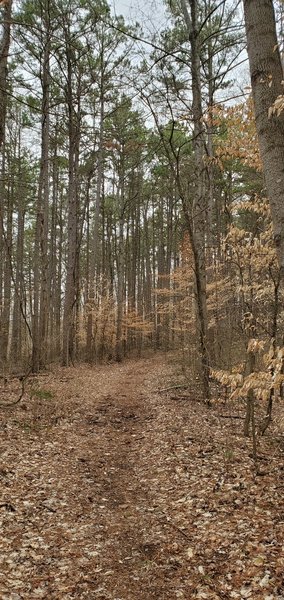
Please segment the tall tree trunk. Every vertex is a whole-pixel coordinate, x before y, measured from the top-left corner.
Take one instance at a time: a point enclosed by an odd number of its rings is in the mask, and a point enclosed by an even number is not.
[[[163,212],[163,199],[159,198],[160,203],[157,220],[158,233],[157,240],[158,238],[157,259],[157,316],[156,321],[157,319],[156,339],[155,344],[157,349],[162,349],[163,337],[163,329],[164,313],[163,306],[165,302],[165,297],[163,293],[165,285],[165,250],[164,235]]]
[[[123,341],[122,337],[123,331],[123,310],[124,288],[124,244],[123,227],[124,225],[123,218],[120,218],[119,225],[118,247],[117,268],[117,313],[116,336],[116,358],[117,362],[121,362],[123,358]]]
[[[58,185],[59,181],[59,175],[57,150],[57,130],[58,126],[56,122],[55,128],[53,145],[54,144],[52,160],[52,193],[51,216],[50,239],[50,249],[49,272],[48,280],[49,286],[49,315],[50,329],[49,333],[50,339],[49,350],[50,358],[58,357],[59,353],[57,354],[58,345],[57,336],[59,332],[56,329],[56,318],[57,288],[56,284],[57,280],[57,268],[58,264],[57,247],[57,229],[59,193]]]
[[[42,107],[43,111],[42,122],[42,138],[41,161],[42,195],[42,215],[40,240],[41,250],[41,282],[39,323],[40,351],[40,366],[44,367],[47,357],[49,304],[49,277],[50,273],[49,268],[48,243],[49,207],[49,150],[50,128],[50,114],[49,116],[50,104],[50,37],[49,8],[50,0],[45,0],[44,11],[44,25],[46,34],[45,39],[43,60],[42,79],[43,100]]]
[[[99,228],[102,190],[103,176],[104,154],[103,142],[104,140],[104,92],[103,69],[103,48],[101,54],[101,71],[100,94],[100,116],[98,148],[97,173],[95,209],[94,222],[92,232],[92,238],[90,241],[89,274],[89,292],[87,301],[88,305],[87,330],[86,349],[86,354],[88,362],[92,362],[94,357],[93,338],[93,313],[95,305],[96,285],[96,278],[98,263],[99,237]]]
[[[277,38],[273,0],[244,0],[244,9],[247,40],[247,47],[249,59],[252,90],[255,112],[256,125],[268,197],[270,204],[273,223],[274,237],[282,278],[284,271],[284,204],[283,200],[284,194],[284,111],[278,116],[270,114],[270,109],[278,96],[283,95],[283,72]]]
[[[125,193],[125,189],[124,180],[125,176],[124,167],[124,148],[122,144],[122,154],[120,170],[118,195],[119,209],[120,212],[118,228],[119,227],[118,237],[117,260],[117,312],[116,335],[116,358],[117,362],[121,362],[123,358],[123,341],[122,337],[123,333],[123,311],[124,289],[124,274],[125,260],[124,237],[124,215]]]
[[[153,283],[152,276],[152,263],[151,258],[152,250],[149,230],[149,226],[148,207],[146,207],[143,214],[143,227],[144,249],[145,276],[144,293],[144,302],[146,317],[148,319],[153,318],[152,309],[152,287]]]
[[[32,350],[32,369],[35,373],[44,365],[46,358],[47,332],[48,312],[48,253],[47,249],[48,229],[49,189],[49,126],[50,122],[49,113],[50,91],[50,55],[49,12],[49,0],[45,0],[45,4],[42,7],[43,12],[42,19],[42,25],[44,29],[43,42],[42,77],[41,81],[42,91],[42,97],[41,108],[42,112],[41,135],[41,148],[39,182],[38,187],[37,209],[34,251],[34,306],[32,336],[33,345]]]
[[[15,364],[19,363],[22,353],[22,334],[21,311],[21,304],[23,301],[24,292],[23,285],[23,266],[24,244],[24,225],[25,221],[24,200],[24,194],[21,188],[21,170],[18,175],[19,176],[18,201],[18,216],[17,239],[16,255],[15,278],[14,301],[13,312],[12,327],[11,346],[10,355],[12,360]],[[18,160],[20,161],[20,156]]]
[[[11,294],[11,254],[10,256],[12,242],[10,230],[12,215],[9,206],[7,210],[7,230],[5,233],[4,216],[4,199],[3,194],[4,186],[2,181],[1,184],[0,215],[1,248],[3,271],[2,275],[3,281],[3,296],[1,304],[3,307],[1,311],[0,330],[1,334],[0,347],[0,363],[5,364],[7,357],[9,330],[9,317]],[[2,37],[0,41],[0,152],[2,152],[5,136],[5,130],[7,106],[8,68],[8,56],[10,47],[11,35],[12,0],[7,0],[2,10],[3,26],[3,30]],[[1,174],[3,178],[5,167],[5,162],[3,158],[1,161]]]
[[[5,365],[7,360],[10,329],[10,323],[12,279],[12,235],[13,213],[13,206],[12,202],[13,192],[13,186],[8,191],[6,214],[6,230],[4,234],[5,238],[5,253],[4,274],[4,278],[3,285],[4,283],[3,296],[3,306],[0,330],[0,364]],[[4,232],[4,222],[2,216],[1,221]]]
[[[55,294],[55,333],[56,331],[55,338],[56,342],[55,346],[56,352],[56,356],[60,355],[61,344],[62,316],[62,283],[63,275],[62,277],[63,267],[63,244],[64,240],[63,223],[63,212],[64,196],[62,191],[60,194],[58,212],[59,235],[56,244],[57,252],[56,256],[57,258],[56,271]]]
[[[205,401],[209,400],[209,360],[207,346],[207,314],[206,291],[206,259],[205,248],[206,214],[207,210],[206,201],[205,173],[204,156],[206,151],[202,104],[200,71],[201,67],[200,54],[200,36],[198,18],[198,0],[189,0],[189,7],[187,0],[181,0],[181,6],[189,38],[191,50],[192,105],[193,125],[193,140],[195,171],[195,184],[193,204],[193,221],[189,233],[195,261],[195,287],[197,311],[197,324],[199,331],[202,385]]]
[[[2,13],[3,17],[3,31],[2,38],[0,41],[0,151],[1,151],[5,136],[5,127],[7,103],[7,88],[8,66],[8,58],[11,36],[11,27],[12,5],[12,0],[6,0]]]
[[[68,120],[69,152],[68,197],[68,231],[67,254],[67,267],[65,291],[64,311],[63,320],[63,337],[62,360],[63,366],[68,366],[73,357],[75,326],[75,318],[74,311],[76,300],[76,273],[77,251],[78,216],[77,209],[75,161],[78,132],[78,123],[76,123],[76,116],[74,106],[72,71],[72,62],[70,56],[67,57],[68,65],[68,82],[67,86]]]

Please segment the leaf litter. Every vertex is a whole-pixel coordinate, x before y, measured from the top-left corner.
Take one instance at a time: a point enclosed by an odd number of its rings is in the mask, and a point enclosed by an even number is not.
[[[23,402],[8,411],[1,410],[0,474],[1,484],[0,515],[1,527],[0,550],[0,596],[1,600],[66,599],[110,600],[193,599],[226,600],[284,600],[284,532],[283,431],[269,432],[260,441],[260,450],[265,464],[261,477],[256,476],[251,455],[251,441],[243,438],[238,421],[220,420],[218,404],[210,410],[194,399],[179,397],[175,400],[167,393],[158,393],[169,381],[169,366],[161,356],[149,359],[129,360],[123,364],[65,369],[58,368],[37,377],[36,386],[46,392],[34,394],[28,387]]]

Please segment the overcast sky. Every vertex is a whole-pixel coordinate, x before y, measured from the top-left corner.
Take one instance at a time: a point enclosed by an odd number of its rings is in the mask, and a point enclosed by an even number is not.
[[[163,0],[109,0],[111,6],[114,14],[124,16],[127,22],[132,23],[138,22],[141,26],[143,30],[145,38],[149,35],[164,29],[166,27],[167,19],[167,14]],[[247,62],[238,67],[235,72],[230,74],[235,78],[234,92],[237,96],[244,93],[247,94],[247,87],[249,83],[249,76]],[[240,58],[241,60],[246,58],[246,53],[244,52]],[[230,98],[232,91],[228,90],[227,98]],[[226,96],[223,91],[222,96]]]
[[[110,0],[110,4],[112,7],[114,13],[118,15],[122,14],[126,20],[134,23],[139,22],[145,32],[153,33],[153,32],[164,28],[166,22],[165,7],[162,0]]]

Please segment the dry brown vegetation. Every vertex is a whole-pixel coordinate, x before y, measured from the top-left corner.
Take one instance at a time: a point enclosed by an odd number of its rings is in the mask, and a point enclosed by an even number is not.
[[[173,387],[181,382],[170,375],[172,367],[161,356],[131,361],[122,364],[64,369],[58,368],[29,379],[23,400],[11,409],[1,408],[1,445],[0,466],[1,488],[0,514],[1,522],[1,559],[0,596],[2,600],[69,600],[73,599],[104,600],[197,599],[222,600],[281,600],[284,596],[283,573],[284,569],[283,434],[284,415],[279,406],[270,433],[258,440],[258,475],[252,457],[252,441],[243,437],[240,406],[225,404],[220,397],[210,410],[201,404],[191,391]],[[9,382],[2,388],[1,399],[5,402],[17,397],[16,382]]]

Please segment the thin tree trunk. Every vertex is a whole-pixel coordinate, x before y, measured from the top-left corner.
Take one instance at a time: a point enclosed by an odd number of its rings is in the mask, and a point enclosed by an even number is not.
[[[0,345],[0,364],[5,364],[7,359],[9,332],[9,321],[11,294],[11,262],[12,234],[12,213],[9,206],[7,208],[7,230],[5,234],[4,226],[4,200],[3,196],[4,186],[1,181],[1,187],[2,197],[0,201],[0,228],[3,271],[3,295],[1,305],[2,307],[0,325],[1,336]],[[8,59],[11,37],[12,0],[7,0],[2,11],[3,23],[2,37],[0,41],[0,152],[2,152],[5,138],[5,131],[7,107],[8,64]],[[1,161],[1,173],[3,178],[4,172],[5,162],[3,157]]]
[[[43,93],[42,108],[42,137],[41,160],[41,173],[42,201],[41,224],[40,240],[41,254],[41,279],[40,302],[39,325],[40,353],[39,362],[41,367],[45,366],[47,357],[49,304],[49,277],[50,273],[49,268],[48,243],[49,201],[49,150],[50,128],[50,117],[49,113],[50,109],[50,40],[49,8],[50,0],[45,0],[44,11],[44,17],[45,37],[42,73],[42,89]]]
[[[195,286],[197,310],[197,324],[199,331],[202,385],[205,402],[209,401],[210,390],[209,385],[209,359],[207,345],[207,313],[206,290],[206,264],[205,243],[206,221],[206,198],[204,157],[206,148],[203,121],[202,99],[200,73],[201,66],[200,57],[200,41],[198,23],[198,0],[190,0],[190,13],[187,5],[186,0],[181,0],[181,6],[187,30],[191,48],[192,105],[193,125],[193,141],[195,168],[195,186],[193,204],[193,222],[190,226],[189,232],[195,263]],[[187,215],[188,210],[186,206]]]
[[[0,348],[0,363],[5,366],[8,356],[8,351],[10,328],[11,295],[12,285],[11,287],[12,277],[12,234],[13,212],[12,198],[13,188],[8,191],[6,215],[6,232],[4,233],[5,237],[5,256],[4,277],[3,306],[1,323]],[[1,218],[2,223],[3,225],[3,220]]]
[[[12,328],[11,345],[10,354],[12,363],[18,364],[22,355],[23,348],[22,347],[22,337],[21,314],[21,303],[23,300],[23,266],[24,244],[24,225],[25,219],[24,200],[21,194],[21,172],[19,172],[18,215],[17,245],[16,252],[15,283]]]
[[[44,29],[42,72],[42,78],[41,82],[42,90],[42,97],[41,108],[42,112],[40,169],[38,187],[37,208],[34,249],[34,303],[32,337],[32,369],[35,373],[44,365],[46,357],[47,329],[48,309],[48,258],[47,254],[48,220],[49,180],[49,166],[48,162],[49,146],[49,124],[50,76],[49,71],[50,49],[48,14],[48,10],[49,0],[46,0],[46,4],[43,9],[43,14],[42,25]]]
[[[164,239],[163,216],[163,202],[160,198],[160,203],[157,221],[158,231],[157,265],[157,319],[156,340],[155,344],[157,349],[162,349],[163,331],[163,326],[164,314],[163,307],[165,300],[163,292],[165,285],[165,248]]]
[[[72,73],[73,69],[73,65],[71,57],[71,52],[68,39],[67,54],[67,94],[68,122],[69,154],[68,159],[69,163],[68,184],[68,230],[67,253],[67,266],[63,322],[62,366],[69,366],[70,360],[73,361],[75,326],[76,283],[77,249],[78,221],[78,207],[76,193],[76,171],[75,167],[76,155],[76,149],[79,143],[78,116],[75,112],[74,104],[73,83]]]
[[[120,208],[119,227],[117,257],[117,312],[116,335],[116,358],[117,362],[121,362],[123,358],[123,341],[122,337],[123,331],[123,311],[124,289],[124,272],[125,260],[124,237],[124,205],[125,201],[124,180],[125,175],[124,170],[124,159],[123,155],[124,149],[122,146],[122,161],[119,182],[118,199]]]
[[[90,244],[91,251],[89,261],[89,296],[87,300],[88,307],[87,328],[86,351],[87,361],[92,362],[94,357],[93,338],[93,313],[95,305],[95,298],[96,292],[95,288],[96,284],[96,273],[98,265],[99,235],[100,212],[101,206],[101,201],[103,178],[104,152],[103,144],[104,138],[104,102],[103,67],[103,51],[102,49],[101,62],[101,74],[100,97],[100,121],[99,130],[97,171],[96,196],[94,222],[92,233],[92,238]]]
[[[250,432],[250,428],[253,424],[254,408],[254,392],[251,388],[248,392],[246,402],[246,411],[244,423],[244,434],[247,438]],[[256,362],[255,357],[255,353],[249,350],[248,355],[248,371],[251,375],[255,370],[255,366]]]
[[[54,358],[59,356],[59,352],[57,355],[58,344],[57,339],[58,332],[56,330],[56,308],[57,296],[56,291],[57,269],[58,258],[57,255],[57,230],[58,208],[58,182],[59,178],[57,148],[57,124],[56,122],[53,145],[54,144],[52,160],[52,192],[51,215],[50,242],[50,249],[49,272],[48,278],[49,290],[49,320],[50,324],[49,339],[49,357]]]
[[[11,37],[11,27],[12,5],[12,0],[6,0],[2,13],[3,17],[3,31],[2,38],[0,41],[0,151],[1,151],[5,136],[5,128],[7,105],[7,89],[8,67],[8,59]]]
[[[62,321],[61,317],[62,311],[62,280],[63,278],[62,274],[63,256],[63,243],[64,239],[63,228],[63,205],[64,201],[63,194],[61,191],[59,202],[58,213],[59,230],[59,234],[56,246],[57,248],[57,263],[56,267],[55,300],[55,335],[56,345],[55,343],[56,356],[60,356],[61,344],[61,331]]]

